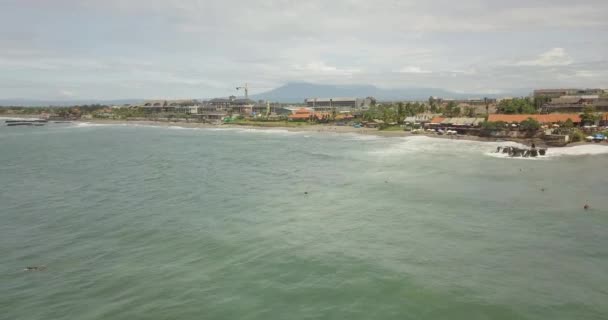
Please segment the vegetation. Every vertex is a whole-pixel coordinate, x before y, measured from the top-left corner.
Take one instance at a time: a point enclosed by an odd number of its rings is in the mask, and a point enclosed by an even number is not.
[[[362,118],[366,121],[372,121],[376,119],[381,120],[388,124],[391,123],[395,123],[402,124],[406,117],[417,115],[426,111],[426,107],[424,104],[417,102],[412,103],[410,102],[406,103],[400,102],[396,104],[385,104],[372,106],[362,114]]]
[[[519,127],[521,131],[522,130],[529,132],[534,132],[538,131],[541,127],[541,124],[536,120],[532,118],[528,118],[520,123]]]
[[[482,129],[488,131],[500,130],[504,130],[507,125],[504,121],[491,122],[486,121],[482,123]]]
[[[586,136],[584,132],[583,133],[580,129],[574,128],[569,132],[570,138],[570,140],[573,142],[577,142],[582,141],[584,140]]]
[[[461,112],[460,106],[459,108],[454,101],[450,101],[446,106],[444,110],[443,115],[447,117],[456,117],[460,116]]]
[[[533,114],[538,112],[532,100],[528,98],[515,98],[508,100],[503,100],[499,103],[497,108],[499,113],[508,114]]]
[[[600,115],[595,112],[595,108],[592,106],[585,106],[583,110],[583,114],[581,114],[581,119],[583,124],[595,124],[601,117]]]

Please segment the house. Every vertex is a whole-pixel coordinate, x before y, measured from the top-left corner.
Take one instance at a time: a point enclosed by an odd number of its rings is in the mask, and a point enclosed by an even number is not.
[[[288,116],[289,120],[296,121],[306,121],[312,119],[315,115],[315,113],[309,109],[305,108],[301,108],[297,110],[293,114]]]

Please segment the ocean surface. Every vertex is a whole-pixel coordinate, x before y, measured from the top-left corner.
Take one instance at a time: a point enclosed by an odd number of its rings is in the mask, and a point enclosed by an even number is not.
[[[7,127],[0,123],[0,319],[23,320],[45,319],[563,319],[608,319],[608,147],[597,146],[551,149],[545,159],[511,159],[492,153],[500,143],[447,140],[423,137],[389,138],[351,134],[235,129],[188,129],[132,125],[52,124],[42,127]],[[45,271],[23,271],[26,266],[46,266]],[[586,201],[592,209],[582,210]]]

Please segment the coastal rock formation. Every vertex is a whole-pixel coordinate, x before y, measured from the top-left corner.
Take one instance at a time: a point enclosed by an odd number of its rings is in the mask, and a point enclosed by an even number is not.
[[[496,150],[496,153],[501,153],[507,154],[511,157],[535,157],[542,156],[546,155],[546,149],[538,149],[534,147],[527,149],[507,146],[505,147],[498,146]]]

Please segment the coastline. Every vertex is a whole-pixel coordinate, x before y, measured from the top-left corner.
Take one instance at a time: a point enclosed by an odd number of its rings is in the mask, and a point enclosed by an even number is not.
[[[530,139],[509,139],[482,137],[463,135],[440,135],[425,133],[414,134],[406,131],[386,131],[370,128],[355,128],[351,126],[341,126],[321,124],[314,124],[298,126],[262,126],[229,124],[213,124],[194,122],[186,122],[178,121],[172,122],[164,121],[142,120],[119,120],[92,119],[84,121],[82,120],[74,122],[86,123],[126,125],[130,124],[139,125],[146,125],[164,127],[198,128],[215,129],[219,128],[236,129],[269,130],[275,129],[293,132],[310,132],[340,134],[358,134],[389,138],[392,137],[407,137],[422,136],[439,139],[487,142],[513,142],[527,145]]]
[[[295,126],[288,126],[276,125],[273,123],[267,123],[263,125],[217,124],[195,122],[175,121],[137,120],[84,119],[71,121],[75,123],[86,123],[116,125],[142,125],[162,127],[198,128],[205,129],[240,129],[263,130],[284,130],[292,132],[307,132],[341,134],[357,134],[388,138],[395,137],[410,137],[421,136],[438,139],[449,140],[486,142],[511,142],[525,145],[529,145],[533,142],[538,146],[544,148],[566,148],[584,145],[596,145],[608,147],[607,143],[598,143],[583,141],[570,143],[565,146],[547,146],[542,140],[536,139],[497,138],[466,135],[440,135],[428,133],[419,133],[415,134],[405,131],[385,131],[372,128],[357,128],[350,126],[341,126],[322,124],[310,124]],[[16,115],[8,114],[0,116],[0,118],[39,118],[34,115]]]

